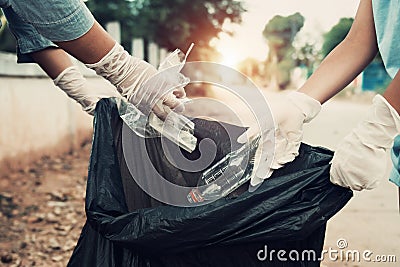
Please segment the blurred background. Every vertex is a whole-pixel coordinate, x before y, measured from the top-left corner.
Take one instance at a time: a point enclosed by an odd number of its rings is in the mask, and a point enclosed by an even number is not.
[[[346,35],[352,23],[359,1],[338,0],[333,3],[327,3],[309,0],[295,2],[288,0],[279,1],[265,0],[257,0],[235,1],[231,0],[191,1],[173,0],[169,1],[155,0],[119,0],[115,1],[99,0],[88,0],[87,5],[99,22],[130,52],[156,65],[164,58],[166,53],[178,48],[185,52],[191,43],[195,43],[195,48],[190,55],[189,61],[201,60],[217,62],[237,69],[250,77],[262,87],[270,86],[282,90],[295,86],[310,75],[320,62]],[[364,90],[379,90],[385,87],[388,78],[382,69],[383,65],[378,54],[374,61],[364,73],[363,78],[353,85]],[[15,53],[15,40],[5,25],[0,30],[0,51]]]
[[[15,53],[16,42],[8,29],[5,17],[1,15],[3,26],[0,30],[0,141],[0,264],[19,266],[43,265],[50,266],[65,266],[75,244],[84,220],[84,199],[85,183],[92,131],[92,118],[82,111],[79,106],[53,85],[52,81],[34,64],[17,65]],[[280,95],[296,89],[308,78],[334,47],[344,39],[352,24],[359,0],[320,1],[316,0],[295,1],[291,0],[192,0],[87,0],[86,4],[97,19],[115,39],[134,55],[144,59],[156,66],[172,51],[178,48],[185,52],[192,43],[196,44],[187,61],[211,61],[231,67],[246,75],[263,93],[269,102]],[[346,238],[350,249],[371,250],[376,254],[396,255],[400,262],[400,236],[397,188],[386,180],[375,191],[358,193],[349,204],[329,222],[326,239],[326,247],[337,248],[336,241],[340,238]],[[334,149],[338,143],[363,117],[374,94],[383,92],[390,81],[379,54],[361,75],[333,99],[326,103],[320,115],[305,128],[305,142]],[[238,99],[210,85],[188,85],[187,90],[189,97],[210,97],[219,99],[229,106],[236,107]],[[394,263],[341,262],[328,260],[323,262],[323,266],[399,266]],[[87,78],[97,87],[112,86],[75,61]],[[248,81],[232,76],[231,83],[249,91]],[[217,119],[229,119],[215,110],[199,107]],[[199,70],[200,75],[208,70]]]

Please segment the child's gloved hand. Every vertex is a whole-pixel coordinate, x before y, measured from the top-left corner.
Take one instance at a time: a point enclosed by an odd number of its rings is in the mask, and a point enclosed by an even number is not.
[[[355,190],[371,189],[375,188],[383,177],[387,172],[388,160],[390,160],[387,150],[392,147],[394,139],[400,132],[400,119],[399,115],[396,111],[381,95],[377,95],[373,100],[373,104],[367,114],[367,118],[358,125],[339,145],[334,155],[330,172],[332,183]]]
[[[189,83],[189,79],[180,73],[179,74],[178,66],[174,66],[163,70],[157,71],[156,73],[142,84],[141,84],[139,89],[134,91],[128,95],[127,99],[146,115],[147,115],[152,111],[159,117],[163,119],[171,110],[182,111],[184,101],[181,100],[186,97],[184,87]]]
[[[86,64],[86,66],[96,71],[96,73],[110,81],[115,86],[121,94],[140,109],[143,113],[148,114],[153,108],[156,113],[161,112],[155,105],[160,102],[168,106],[169,108],[174,109],[181,105],[181,101],[175,96],[185,95],[183,87],[175,83],[184,83],[188,81],[179,78],[171,77],[172,71],[160,73],[150,64],[138,58],[131,56],[120,44],[115,44],[111,51],[98,62],[93,64]],[[175,75],[180,74],[176,72]]]
[[[67,68],[54,79],[54,84],[64,91],[67,95],[76,101],[82,106],[83,110],[92,115],[98,101],[103,98],[116,97],[121,97],[119,93],[115,90],[109,89],[101,89],[95,88],[90,86],[79,70],[76,66],[72,66]]]
[[[303,124],[311,121],[319,112],[321,108],[321,104],[316,100],[303,93],[297,92],[293,92],[277,101],[269,103],[274,121],[275,129],[266,128],[262,129],[262,137],[263,147],[262,152],[257,151],[257,153],[261,153],[258,167],[254,179],[253,177],[251,183],[254,187],[259,184],[265,179],[270,177],[274,170],[281,168],[285,164],[292,161],[300,153],[298,152],[303,136]],[[274,155],[271,155],[271,143],[274,138],[275,135],[275,148]],[[246,140],[246,135],[243,135],[237,140],[243,144]],[[266,162],[273,157],[271,166]],[[251,137],[251,133],[244,133]]]

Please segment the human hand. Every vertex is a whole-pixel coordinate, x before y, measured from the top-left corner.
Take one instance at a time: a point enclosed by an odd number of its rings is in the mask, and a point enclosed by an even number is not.
[[[174,66],[163,70],[159,70],[154,73],[154,75],[149,78],[136,90],[130,93],[125,97],[133,104],[146,115],[153,111],[159,118],[163,119],[173,110],[178,111],[183,111],[186,94],[184,88],[189,83],[189,79],[180,73],[179,66]]]
[[[155,113],[159,112],[163,112],[162,106],[155,104],[160,103],[172,109],[182,106],[179,99],[185,96],[184,86],[188,81],[182,77],[183,75],[176,71],[175,66],[165,71],[158,71],[155,67],[140,59],[132,56],[119,44],[115,44],[111,51],[98,62],[94,64],[86,64],[87,67],[94,69],[96,73],[109,80],[112,84],[116,86],[121,95],[125,97],[147,115],[154,109]]]
[[[321,104],[316,100],[303,93],[297,92],[293,92],[275,102],[269,102],[274,121],[275,129],[261,129],[262,139],[261,144],[257,152],[256,158],[259,158],[258,166],[255,175],[251,181],[251,185],[255,186],[259,184],[265,179],[270,177],[274,170],[281,168],[284,164],[292,161],[300,153],[298,152],[303,136],[303,124],[311,121],[319,112],[321,108]],[[258,129],[253,127],[238,139],[238,142],[242,143],[246,142],[248,136],[252,136]],[[272,164],[267,164],[267,160],[273,157]],[[274,139],[275,146],[271,148],[271,143]],[[274,149],[274,154],[271,153]]]
[[[365,189],[372,189],[378,186],[379,182],[387,172],[388,161],[390,160],[387,150],[392,147],[394,139],[400,132],[400,119],[399,115],[396,111],[381,95],[376,95],[373,100],[373,104],[370,108],[367,114],[367,118],[363,121],[348,135],[344,139],[339,145],[334,155],[330,172],[330,178],[332,183],[358,191]]]
[[[180,73],[186,61],[187,56],[178,49],[176,49],[160,63],[157,73],[144,83],[138,92],[147,94],[147,92],[158,91],[160,88],[162,92],[166,92],[164,95],[158,96],[159,100],[155,99],[149,105],[157,116],[163,120],[168,116],[172,109],[179,112],[184,110],[184,102],[188,100],[184,88],[189,83],[189,79]],[[139,109],[145,109],[146,107],[136,103]],[[187,52],[189,54],[194,45],[192,43]],[[132,101],[133,103],[140,99],[136,96]],[[148,100],[143,103],[149,102]]]
[[[53,82],[57,86],[66,93],[69,97],[73,99],[81,105],[83,110],[87,112],[88,114],[93,115],[96,105],[99,100],[103,98],[120,97],[119,93],[114,89],[116,88],[111,89],[103,87],[101,88],[95,88],[89,84],[87,80],[83,76],[79,70],[76,66],[72,66],[67,68],[56,77]]]

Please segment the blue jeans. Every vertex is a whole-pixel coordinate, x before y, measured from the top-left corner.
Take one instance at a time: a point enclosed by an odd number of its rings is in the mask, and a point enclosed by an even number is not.
[[[83,2],[80,0],[42,0],[38,1],[28,0],[0,0],[0,6],[7,19],[10,30],[17,40],[17,48],[18,62],[23,63],[34,62],[29,55],[30,53],[42,50],[48,47],[57,46],[52,42],[68,41],[76,39],[87,33],[94,23],[94,17]]]

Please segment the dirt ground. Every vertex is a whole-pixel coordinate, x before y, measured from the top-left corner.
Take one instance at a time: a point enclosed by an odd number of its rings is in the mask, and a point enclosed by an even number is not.
[[[0,175],[0,266],[66,266],[78,239],[85,220],[84,201],[88,163],[90,151],[90,142],[82,147],[79,151],[54,158],[44,157],[29,168]]]

